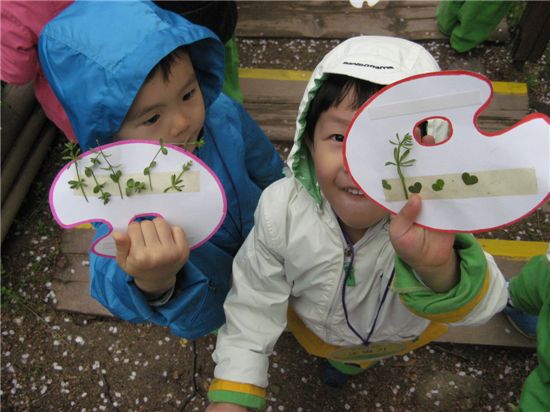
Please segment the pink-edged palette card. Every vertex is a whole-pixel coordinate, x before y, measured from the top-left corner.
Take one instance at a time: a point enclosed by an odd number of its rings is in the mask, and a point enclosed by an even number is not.
[[[347,169],[357,186],[372,200],[393,214],[398,213],[412,192],[423,198],[421,213],[416,220],[419,225],[441,231],[474,232],[485,231],[514,223],[535,210],[548,198],[550,191],[550,119],[542,114],[530,114],[511,127],[494,133],[483,132],[477,125],[478,115],[490,104],[493,94],[492,83],[480,74],[463,71],[447,71],[414,76],[387,86],[371,98],[358,110],[344,140],[344,155]],[[421,135],[430,134],[436,136],[436,145],[422,144],[414,132],[415,128]]]
[[[169,224],[179,226],[185,231],[190,247],[195,248],[207,241],[220,227],[225,217],[227,208],[224,190],[218,178],[206,164],[194,155],[176,146],[150,141],[129,140],[103,145],[82,154],[64,166],[55,179],[50,189],[49,198],[50,208],[57,223],[66,229],[90,222],[104,222],[110,227],[109,233],[92,244],[92,251],[100,256],[115,257],[115,246],[111,235],[112,231],[126,231],[129,223],[137,218],[147,216],[163,216]]]

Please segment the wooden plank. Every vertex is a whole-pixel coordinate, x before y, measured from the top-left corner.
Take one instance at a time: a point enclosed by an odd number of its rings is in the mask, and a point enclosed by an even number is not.
[[[239,16],[236,32],[239,37],[310,38],[343,39],[358,35],[385,35],[401,37],[412,40],[430,40],[447,38],[438,30],[436,17],[437,1],[391,1],[385,0],[378,3],[373,7],[364,6],[359,9],[350,5],[349,1],[278,1],[274,2],[256,1],[238,2]],[[491,36],[491,40],[507,41],[510,37],[504,20]]]
[[[1,184],[1,200],[4,202],[15,182],[21,178],[22,169],[26,166],[27,158],[32,156],[37,146],[44,137],[44,126],[47,121],[46,117],[41,107],[36,106],[32,114],[24,124],[23,130],[15,139],[9,152],[6,157],[2,159]]]
[[[90,249],[94,233],[94,230],[90,229],[68,229],[63,231],[61,243],[61,249],[62,253],[66,254],[87,254]]]
[[[55,309],[92,315],[107,316],[113,316],[96,301],[89,296],[89,268],[86,264],[88,257],[86,253],[89,247],[94,231],[90,229],[71,229],[65,231],[63,235],[62,250],[67,256],[68,264],[65,270],[58,274],[52,283],[52,287],[57,301]],[[454,327],[436,341],[468,344],[491,345],[518,347],[535,347],[535,340],[526,338],[514,329],[503,314],[498,314],[484,325],[472,327]],[[518,258],[531,256],[541,250],[541,242],[495,241],[479,239],[486,250],[498,254],[507,254],[512,250],[521,253],[511,257],[495,256],[496,261],[503,274],[509,278],[517,274],[526,261]]]
[[[294,136],[296,116],[298,112],[298,108],[308,81],[296,80],[276,80],[274,75],[269,79],[244,77],[240,79],[241,88],[245,97],[245,106],[252,116],[260,125],[272,141],[292,141]],[[482,112],[478,122],[480,129],[486,132],[497,132],[513,125],[529,113],[528,108],[528,94],[514,93],[495,93],[489,107]],[[512,86],[506,88],[501,83],[496,90],[513,90]],[[277,73],[273,69],[269,72]],[[280,71],[284,73],[289,71]]]
[[[550,39],[550,4],[545,1],[529,1],[526,4],[516,35],[513,47],[513,61],[517,64],[522,64],[526,61],[535,62],[541,57],[545,50]]]
[[[57,130],[52,123],[46,123],[39,137],[28,158],[22,166],[10,192],[2,203],[1,212],[1,241],[2,243],[9,230],[11,225],[33,182],[35,177],[39,170],[45,157],[57,134]]]
[[[8,154],[32,113],[36,103],[34,92],[34,84],[31,82],[24,85],[9,85],[7,84],[2,86],[2,103],[0,107],[2,123],[2,136],[0,140],[2,159],[2,164],[6,159]]]
[[[57,310],[81,313],[83,314],[103,316],[112,316],[110,312],[106,309],[98,302],[90,296],[90,285],[89,258],[87,252],[90,247],[94,232],[94,229],[68,229],[62,233],[61,250],[67,260],[66,268],[56,274],[52,283],[52,289],[55,295],[56,301],[55,306]]]
[[[67,282],[53,281],[52,286],[56,301],[55,308],[61,311],[65,311],[96,316],[105,316],[112,317],[113,315],[98,302],[90,296],[89,292],[90,286],[89,281],[86,282],[72,281]]]
[[[491,345],[499,346],[522,347],[536,347],[536,340],[526,338],[517,331],[513,327],[501,312],[493,317],[490,321],[482,325],[474,327],[451,327],[447,333],[436,340],[438,342],[448,342],[466,344]]]

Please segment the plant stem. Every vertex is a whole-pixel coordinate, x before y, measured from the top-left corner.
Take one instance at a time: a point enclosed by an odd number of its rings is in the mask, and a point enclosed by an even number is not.
[[[153,190],[152,180],[151,177],[151,173],[150,171],[153,166],[154,168],[155,163],[154,162],[158,155],[162,150],[162,146],[163,148],[162,144],[161,146],[155,155],[150,163],[148,168],[149,170],[148,177],[151,190],[152,192]]]
[[[405,178],[402,172],[401,167],[398,163],[397,168],[397,172],[400,178],[400,179],[405,196],[405,197],[408,201],[409,198],[408,193],[408,191],[406,187]]]
[[[113,175],[117,172],[115,170],[114,168],[110,163],[107,158],[107,157],[102,150],[100,146],[98,146],[98,148],[101,154],[109,167],[109,169]],[[120,183],[120,178],[116,183],[118,187],[121,198],[122,200],[123,198],[122,189]]]
[[[74,163],[77,177],[78,182],[82,182],[82,180],[79,173],[78,166],[78,159],[75,159]],[[83,187],[81,183],[80,188],[82,193],[86,201],[87,203],[88,201],[88,199],[85,192]]]

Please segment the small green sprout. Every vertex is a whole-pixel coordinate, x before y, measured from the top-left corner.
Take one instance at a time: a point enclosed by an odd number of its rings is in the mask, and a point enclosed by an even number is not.
[[[110,193],[104,190],[105,183],[99,183],[93,169],[98,163],[92,162],[92,166],[85,167],[84,171],[86,176],[93,179],[95,183],[95,185],[92,190],[94,194],[101,194],[97,197],[102,200],[105,205],[110,201],[111,195]]]
[[[76,180],[70,180],[68,183],[71,189],[80,189],[87,203],[88,199],[84,190],[87,185],[84,179],[80,177],[78,166],[78,161],[80,157],[80,150],[77,144],[70,141],[65,144],[65,148],[62,153],[64,155],[61,159],[69,160],[74,162],[77,178]]]
[[[103,151],[99,145],[99,141],[97,149],[107,164],[106,168],[101,169],[110,172],[109,176],[112,181],[117,184],[119,191],[121,199],[123,198],[122,188],[120,184],[120,178],[122,174],[120,170],[120,165],[113,166],[108,159],[111,155],[106,155]]]
[[[183,184],[182,175],[190,169],[193,163],[193,161],[187,161],[182,167],[182,171],[176,176],[175,174],[171,175],[171,185],[165,189],[164,188],[164,193],[165,193],[171,190],[175,190],[179,192],[181,192],[183,188]]]
[[[205,143],[204,138],[201,138],[197,140],[193,142],[194,141],[190,141],[181,143],[173,143],[174,145],[182,148],[186,150],[187,147],[195,145],[195,149],[202,147]]]
[[[422,189],[422,184],[419,182],[415,182],[414,184],[408,187],[408,190],[412,193],[420,193],[420,192]]]
[[[146,186],[145,183],[130,178],[126,183],[126,187],[125,191],[127,196],[129,197],[136,193],[141,193],[141,192],[146,190]]]
[[[164,155],[168,155],[168,151],[166,147],[164,146],[162,137],[159,139],[160,147],[159,149],[148,166],[144,169],[143,174],[147,176],[148,176],[151,191],[153,191],[153,187],[151,177],[151,169],[153,169],[157,164],[156,160],[157,156],[161,153]]]
[[[466,185],[473,185],[479,182],[477,181],[479,180],[477,176],[469,173],[468,172],[464,172],[461,176],[461,177],[463,181]]]
[[[385,166],[392,165],[396,166],[397,170],[402,186],[406,199],[409,198],[404,176],[403,173],[402,168],[412,166],[416,161],[416,159],[407,159],[410,153],[413,146],[412,137],[408,132],[401,141],[397,132],[396,135],[397,140],[396,142],[389,140],[392,145],[396,146],[393,151],[394,158],[394,162],[386,162]],[[412,186],[416,189],[418,187]]]
[[[445,183],[443,179],[437,179],[435,183],[433,184],[432,185],[432,189],[435,191],[441,191],[443,188]]]

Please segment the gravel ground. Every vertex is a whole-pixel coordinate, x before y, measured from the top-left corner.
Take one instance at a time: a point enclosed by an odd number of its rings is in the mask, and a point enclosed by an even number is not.
[[[150,325],[135,325],[111,319],[59,312],[54,310],[55,297],[50,290],[52,277],[61,267],[64,259],[59,250],[61,230],[53,223],[47,205],[47,192],[55,173],[61,165],[59,155],[63,141],[57,141],[3,245],[2,254],[1,395],[2,411],[188,411],[205,409],[205,396],[213,366],[210,356],[216,342],[212,335],[192,343],[182,341],[163,328]],[[317,372],[317,360],[305,354],[290,334],[285,333],[276,346],[270,370],[271,382],[268,403],[270,411],[482,411],[510,411],[517,402],[523,381],[537,363],[534,350],[447,344],[433,344],[407,355],[386,360],[383,364],[355,378],[342,390],[330,390],[320,384]],[[462,57],[453,52],[445,42],[427,42],[426,46],[438,57],[443,68],[457,68],[467,62],[496,80],[528,82],[531,107],[547,108],[550,103],[548,62],[545,57],[535,64],[527,64],[522,72],[511,66],[510,51],[506,45],[487,44]],[[338,41],[274,40],[240,39],[241,66],[311,70],[317,62]],[[486,235],[495,238],[549,241],[550,210],[542,208],[524,222]],[[287,147],[279,146],[283,156]]]

